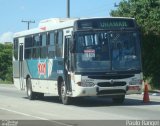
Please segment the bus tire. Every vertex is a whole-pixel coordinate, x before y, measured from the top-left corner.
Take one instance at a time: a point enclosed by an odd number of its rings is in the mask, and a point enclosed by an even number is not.
[[[71,101],[71,97],[67,96],[67,91],[66,86],[64,82],[64,81],[61,82],[60,91],[60,98],[63,104],[65,105],[69,105]]]
[[[32,79],[28,78],[26,84],[27,84],[26,88],[27,86],[27,96],[29,100],[34,100],[36,96],[36,93],[32,91],[32,87],[31,80]]]
[[[125,95],[121,95],[123,96],[119,96],[115,98],[112,98],[113,103],[120,104],[122,104],[123,103],[125,99]]]

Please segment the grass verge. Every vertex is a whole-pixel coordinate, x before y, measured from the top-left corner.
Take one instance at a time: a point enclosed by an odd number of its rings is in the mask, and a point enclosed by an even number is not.
[[[9,81],[4,81],[0,80],[0,84],[13,84],[13,82]]]

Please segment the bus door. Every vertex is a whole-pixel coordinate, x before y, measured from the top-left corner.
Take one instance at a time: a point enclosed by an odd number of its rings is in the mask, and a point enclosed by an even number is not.
[[[65,78],[66,86],[68,91],[71,91],[71,77],[70,72],[71,74],[71,57],[70,48],[71,36],[65,36],[64,51],[64,70]]]
[[[19,81],[20,85],[20,89],[23,90],[25,89],[24,84],[24,38],[19,38],[19,79],[20,83]]]

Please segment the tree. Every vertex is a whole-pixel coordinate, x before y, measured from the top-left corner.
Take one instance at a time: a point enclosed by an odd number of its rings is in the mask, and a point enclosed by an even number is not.
[[[112,10],[110,14],[111,14],[111,16],[130,17],[131,17],[135,18],[138,24],[141,28],[142,36],[142,50],[143,68],[144,78],[147,79],[147,78],[151,78],[151,84],[155,87],[160,87],[160,64],[159,66],[160,60],[160,0],[125,0],[121,1],[117,10]]]
[[[151,32],[151,33],[160,35],[160,1],[158,0],[127,0],[123,0],[122,3],[121,1],[117,10],[112,10],[110,14],[113,16],[131,17],[134,17],[139,25],[142,27],[144,33],[147,34]]]
[[[0,51],[1,49],[0,54],[0,78],[4,81],[12,81],[12,45],[10,44],[8,45],[0,44]]]

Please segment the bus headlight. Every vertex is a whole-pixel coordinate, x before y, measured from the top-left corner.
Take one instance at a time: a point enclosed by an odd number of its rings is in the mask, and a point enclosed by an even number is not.
[[[142,81],[144,80],[134,78],[133,77],[129,83],[129,85],[142,85]]]

